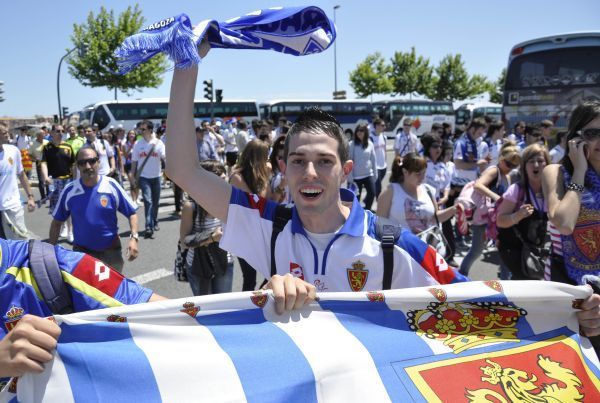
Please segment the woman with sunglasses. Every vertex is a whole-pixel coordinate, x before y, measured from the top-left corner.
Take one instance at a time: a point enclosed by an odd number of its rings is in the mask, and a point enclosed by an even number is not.
[[[486,169],[476,181],[473,187],[474,192],[479,193],[484,199],[490,203],[496,203],[508,188],[511,185],[518,180],[519,175],[515,169],[518,168],[521,161],[521,157],[518,149],[513,143],[509,141],[502,146],[499,153],[497,164]],[[460,273],[467,276],[473,263],[481,256],[486,243],[485,233],[487,224],[487,217],[476,213],[481,212],[487,214],[487,202],[482,209],[477,209],[473,217],[473,221],[471,226],[472,234],[472,243],[470,249],[460,265]],[[500,278],[505,280],[510,278],[509,273],[506,269],[505,266],[501,264]]]
[[[355,130],[353,141],[349,143],[350,159],[354,162],[351,173],[347,178],[348,183],[354,182],[358,188],[358,199],[360,200],[363,187],[366,191],[364,202],[365,209],[370,210],[376,195],[376,180],[377,176],[375,151],[374,146],[369,137],[369,131],[366,124],[359,124]]]
[[[544,191],[547,197],[549,210],[549,218],[558,233],[554,237],[551,263],[550,278],[555,281],[577,284],[584,284],[583,276],[587,274],[600,275],[600,105],[599,101],[581,103],[572,113],[568,127],[566,152],[561,164],[549,165],[544,171]]]

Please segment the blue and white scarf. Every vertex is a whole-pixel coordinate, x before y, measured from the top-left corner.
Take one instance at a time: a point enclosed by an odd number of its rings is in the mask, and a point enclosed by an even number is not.
[[[118,60],[119,74],[125,74],[147,60],[164,51],[174,63],[176,68],[188,68],[202,61],[197,51],[197,47],[203,39],[207,38],[212,48],[261,49],[269,49],[288,54],[299,56],[325,51],[337,37],[334,25],[321,8],[310,6],[308,7],[278,7],[259,10],[221,22],[214,20],[204,20],[193,28],[188,16],[183,14],[165,19],[150,25],[138,33],[127,38],[114,52]]]

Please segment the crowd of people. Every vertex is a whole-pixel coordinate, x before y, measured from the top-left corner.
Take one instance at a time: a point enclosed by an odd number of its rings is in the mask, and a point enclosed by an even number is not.
[[[394,140],[394,156],[387,188],[382,184],[387,173],[385,123],[379,119],[357,127],[350,145],[336,119],[315,107],[307,110],[291,125],[282,117],[276,129],[271,121],[207,121],[195,128],[192,113],[197,67],[184,70],[175,70],[168,119],[157,128],[150,120],[141,121],[131,133],[118,129],[102,133],[93,126],[64,128],[60,124],[36,134],[36,139],[11,139],[6,126],[0,123],[0,196],[2,264],[0,287],[10,287],[12,304],[24,305],[18,321],[1,318],[9,332],[0,341],[0,377],[40,371],[49,359],[61,330],[51,323],[24,313],[47,317],[52,311],[24,272],[29,258],[25,242],[10,243],[2,239],[28,239],[18,181],[22,184],[30,211],[37,207],[29,183],[25,160],[34,162],[39,173],[40,203],[49,201],[52,218],[48,241],[56,243],[63,228],[73,250],[55,249],[59,267],[77,301],[75,311],[162,299],[100,263],[122,272],[124,262],[116,212],[128,217],[131,234],[125,254],[131,261],[138,255],[138,196],[144,203],[144,238],[154,237],[159,229],[157,217],[160,192],[167,180],[180,189],[175,214],[181,213],[179,245],[179,274],[189,282],[194,295],[232,291],[232,258],[240,259],[246,291],[255,289],[257,271],[270,281],[264,286],[272,289],[277,312],[298,308],[316,299],[316,291],[369,291],[462,282],[485,247],[494,244],[502,260],[501,279],[546,279],[584,285],[586,274],[600,274],[600,102],[586,102],[574,108],[566,134],[557,135],[558,143],[549,153],[552,129],[545,120],[536,126],[518,122],[507,137],[503,123],[476,118],[463,130],[453,133],[450,127],[433,125],[430,132],[418,139],[408,118]],[[577,317],[583,335],[600,335],[600,296],[593,295],[578,303]],[[472,240],[461,266],[452,268],[458,245]],[[551,164],[551,159],[562,154],[559,164]],[[370,210],[377,199],[377,214]],[[109,284],[97,280],[113,278]],[[122,186],[128,181],[130,193]],[[549,239],[553,248],[544,247]]]

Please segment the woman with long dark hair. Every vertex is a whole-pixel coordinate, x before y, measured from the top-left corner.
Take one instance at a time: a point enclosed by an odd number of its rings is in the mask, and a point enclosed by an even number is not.
[[[392,171],[388,188],[382,192],[378,200],[377,215],[390,219],[405,227],[410,228],[413,233],[417,234],[426,230],[432,226],[437,225],[437,221],[443,222],[451,218],[456,212],[456,206],[442,209],[438,209],[435,199],[435,189],[424,182],[427,165],[426,159],[415,153],[408,153],[404,157],[396,156],[392,165]]]
[[[353,140],[349,143],[350,159],[354,162],[352,171],[348,178],[348,182],[354,182],[358,188],[358,198],[360,199],[363,187],[366,191],[364,202],[365,208],[370,210],[376,195],[376,181],[377,177],[376,160],[374,146],[369,137],[369,130],[367,124],[359,124],[355,130]]]
[[[246,192],[255,194],[265,198],[269,198],[271,193],[270,188],[270,180],[272,171],[268,161],[269,153],[269,144],[261,140],[255,139],[248,143],[241,154],[237,163],[229,180],[232,185]],[[247,291],[254,290],[256,286],[256,270],[243,259],[238,258],[243,276],[243,282],[242,291]]]
[[[183,249],[189,249],[186,256],[186,269],[188,281],[195,296],[231,292],[233,275],[232,270],[232,265],[228,263],[227,252],[219,248],[218,243],[222,235],[222,225],[219,219],[212,217],[199,205],[192,198],[183,204],[182,215],[180,226],[180,244]],[[226,180],[225,168],[221,162],[214,160],[204,160],[199,163],[203,168]]]
[[[548,201],[548,214],[551,225],[551,234],[553,241],[550,280],[575,284],[584,284],[583,276],[587,274],[600,275],[600,179],[600,101],[584,102],[574,109],[569,122],[567,137],[567,148],[561,164],[548,165],[543,173],[544,192]]]

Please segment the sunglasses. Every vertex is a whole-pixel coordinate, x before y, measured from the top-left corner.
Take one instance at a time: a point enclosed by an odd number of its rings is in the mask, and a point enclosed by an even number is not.
[[[92,165],[96,164],[99,160],[98,156],[93,158],[92,158],[77,160],[77,165],[82,167],[87,165],[88,164]]]
[[[589,128],[587,129],[578,131],[577,134],[581,136],[584,140],[592,141],[600,138],[600,128]]]
[[[507,167],[508,168],[512,170],[512,169],[516,169],[519,165],[506,160],[504,160],[504,162]]]
[[[64,130],[55,130],[56,133],[64,133]]]

